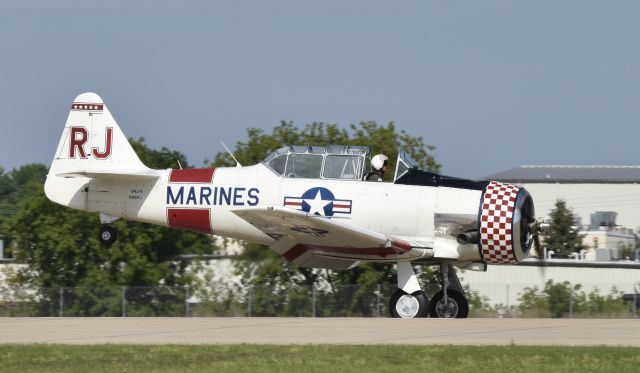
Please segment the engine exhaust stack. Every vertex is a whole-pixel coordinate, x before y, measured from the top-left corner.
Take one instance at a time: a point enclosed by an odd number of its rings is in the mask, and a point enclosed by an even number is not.
[[[478,242],[479,236],[478,231],[468,231],[470,232],[465,232],[461,233],[456,237],[458,244],[462,245],[471,244],[477,244]]]

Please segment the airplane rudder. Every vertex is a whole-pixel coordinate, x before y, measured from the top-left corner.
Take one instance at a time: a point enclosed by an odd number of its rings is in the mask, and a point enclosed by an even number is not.
[[[60,168],[66,171],[70,170],[107,169],[119,168],[132,169],[146,169],[129,143],[126,137],[111,114],[100,96],[90,91],[77,96],[70,107],[69,115],[52,164],[52,168]]]

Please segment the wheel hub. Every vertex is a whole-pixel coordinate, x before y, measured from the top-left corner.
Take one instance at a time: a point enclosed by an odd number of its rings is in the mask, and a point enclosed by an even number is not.
[[[438,317],[443,318],[455,318],[458,314],[459,311],[458,304],[452,299],[450,297],[447,303],[444,302],[444,299],[439,300],[436,306],[436,310]]]
[[[399,316],[403,318],[412,318],[416,316],[419,310],[419,303],[416,297],[407,294],[401,296],[398,300],[396,304],[396,310]]]
[[[101,235],[102,239],[106,241],[110,239],[111,237],[111,233],[108,231],[103,231]]]

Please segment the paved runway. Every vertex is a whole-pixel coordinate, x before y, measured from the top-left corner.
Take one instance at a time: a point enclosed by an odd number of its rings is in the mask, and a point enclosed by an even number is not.
[[[395,344],[534,345],[615,345],[640,346],[640,320],[628,319],[467,319],[459,320],[437,319],[415,319],[411,320],[363,318],[0,318],[0,343],[52,343],[75,344],[123,343],[140,344],[233,344],[241,343],[278,344]]]

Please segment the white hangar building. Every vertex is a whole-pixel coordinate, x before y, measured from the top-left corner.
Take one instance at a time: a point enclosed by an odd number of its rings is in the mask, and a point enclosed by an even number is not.
[[[563,199],[576,215],[581,218],[581,224],[589,224],[592,214],[598,211],[613,211],[617,213],[616,224],[636,231],[640,230],[640,166],[522,166],[487,176],[486,179],[513,183],[523,185],[533,196],[537,216],[547,217],[558,199]]]
[[[596,290],[602,295],[611,295],[614,289],[629,294],[637,293],[640,286],[640,263],[631,261],[609,262],[590,262],[568,259],[552,259],[547,261],[543,271],[536,259],[528,259],[516,265],[489,265],[486,272],[472,271],[464,271],[459,274],[463,285],[468,285],[472,291],[478,291],[481,296],[486,297],[486,302],[494,306],[500,304],[507,306],[518,304],[518,300],[527,288],[537,287],[539,289],[543,289],[547,280],[551,280],[555,283],[569,282],[572,286],[577,284],[581,285],[580,291],[588,294]]]
[[[605,249],[615,250],[622,244],[629,245],[634,243],[635,233],[640,231],[640,166],[520,166],[515,168],[489,175],[487,179],[523,185],[533,196],[536,216],[548,218],[558,199],[563,199],[577,218],[576,225],[581,226],[581,233],[585,234],[584,243],[592,249]],[[615,252],[611,258],[616,259]]]

